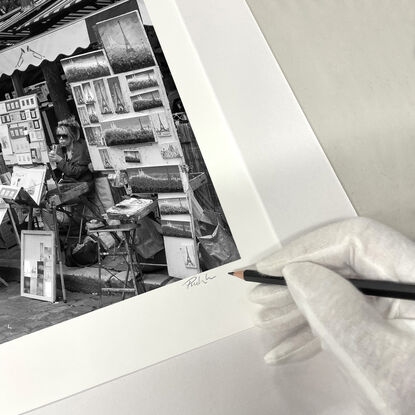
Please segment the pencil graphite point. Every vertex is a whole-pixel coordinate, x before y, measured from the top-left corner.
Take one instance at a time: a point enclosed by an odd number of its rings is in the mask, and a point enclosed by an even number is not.
[[[242,279],[244,279],[244,272],[242,271],[237,271],[233,272],[228,272],[228,274],[236,277]]]

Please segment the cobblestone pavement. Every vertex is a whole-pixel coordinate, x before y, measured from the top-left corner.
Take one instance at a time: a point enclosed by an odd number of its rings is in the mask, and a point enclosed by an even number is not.
[[[60,301],[55,303],[51,303],[20,296],[20,284],[17,282],[10,282],[8,287],[0,286],[0,344],[22,336],[95,310],[99,307],[99,295],[72,292],[67,291],[67,304]],[[109,297],[105,296],[102,301],[105,306],[121,300],[121,296],[113,296]]]

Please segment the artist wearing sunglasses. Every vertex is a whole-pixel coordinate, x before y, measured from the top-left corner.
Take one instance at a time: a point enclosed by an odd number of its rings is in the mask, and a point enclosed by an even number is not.
[[[81,138],[80,131],[80,126],[73,116],[59,122],[56,131],[56,136],[59,142],[59,145],[56,150],[52,150],[49,154],[50,161],[56,163],[57,167],[55,171],[56,176],[61,179],[61,182],[87,182],[93,188],[93,175],[89,168],[91,161],[85,140]]]

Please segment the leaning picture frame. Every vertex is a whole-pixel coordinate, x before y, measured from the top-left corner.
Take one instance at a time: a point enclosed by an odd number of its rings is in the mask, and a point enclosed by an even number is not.
[[[21,233],[21,273],[20,277],[21,293],[22,296],[44,301],[55,302],[56,298],[56,261],[55,238],[55,231],[23,230]]]

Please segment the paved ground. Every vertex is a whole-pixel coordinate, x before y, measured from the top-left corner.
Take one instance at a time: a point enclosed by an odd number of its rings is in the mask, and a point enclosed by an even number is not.
[[[72,292],[67,291],[67,304],[60,301],[56,303],[51,303],[20,296],[20,286],[19,282],[11,281],[8,287],[0,286],[0,343],[2,343],[36,331],[92,311],[99,307],[99,295]],[[103,305],[106,306],[121,300],[121,296],[103,296]]]

